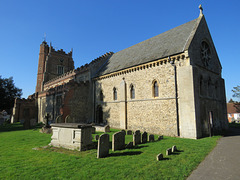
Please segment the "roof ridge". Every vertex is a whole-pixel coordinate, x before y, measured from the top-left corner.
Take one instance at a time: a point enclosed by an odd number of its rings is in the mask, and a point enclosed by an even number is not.
[[[190,35],[189,33],[189,37],[188,37],[184,46],[182,50],[183,52],[185,50],[187,45],[189,41],[191,36],[193,37],[197,29],[197,28],[199,25],[203,16],[204,15],[200,16],[197,18],[193,20],[196,20],[196,22],[192,29]]]

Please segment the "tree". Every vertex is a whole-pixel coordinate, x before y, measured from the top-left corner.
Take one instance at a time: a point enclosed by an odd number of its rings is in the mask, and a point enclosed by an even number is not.
[[[240,98],[240,86],[236,86],[235,88],[234,86],[232,92],[234,93],[233,96],[233,97]]]
[[[16,88],[13,81],[13,77],[6,78],[2,78],[0,75],[0,110],[4,110],[8,111],[9,114],[12,107],[13,109],[14,103],[15,98],[19,97],[20,98],[22,94],[22,89]]]

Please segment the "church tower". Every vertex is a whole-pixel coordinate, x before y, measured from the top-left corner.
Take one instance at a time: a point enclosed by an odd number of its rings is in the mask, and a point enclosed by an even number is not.
[[[74,62],[72,58],[72,49],[69,53],[65,53],[62,49],[56,51],[51,45],[49,46],[46,41],[43,41],[41,45],[40,46],[39,58],[38,67],[37,82],[36,89],[35,93],[38,93],[44,90],[44,83],[48,82],[48,81],[61,75],[69,71],[74,69]]]
[[[49,52],[49,47],[46,42],[47,41],[43,41],[41,45],[40,44],[39,60],[38,65],[37,82],[35,93],[41,92],[43,89],[43,81],[45,69],[45,66],[46,58]]]

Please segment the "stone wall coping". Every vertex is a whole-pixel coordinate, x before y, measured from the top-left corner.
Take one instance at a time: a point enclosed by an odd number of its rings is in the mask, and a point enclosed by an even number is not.
[[[70,128],[79,128],[79,129],[92,127],[92,125],[91,124],[87,124],[75,123],[53,123],[52,122],[51,127],[55,127]]]

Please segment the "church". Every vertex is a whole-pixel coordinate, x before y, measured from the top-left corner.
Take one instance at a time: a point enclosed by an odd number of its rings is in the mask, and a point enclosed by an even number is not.
[[[221,74],[222,68],[201,7],[200,8],[200,14],[198,18],[128,48],[115,53],[109,52],[99,57],[87,64],[75,69],[71,51],[67,53],[62,50],[56,50],[44,40],[40,46],[36,89],[35,94],[31,96],[30,100],[34,99],[34,105],[36,109],[36,118],[39,122],[43,122],[47,112],[51,117],[51,122],[59,123],[93,123],[101,125],[108,125],[112,128],[144,131],[155,134],[195,139],[212,135],[213,132],[221,131],[228,128],[226,105],[225,87],[224,80]],[[16,99],[13,115],[18,120],[25,117],[17,117],[17,101]]]

